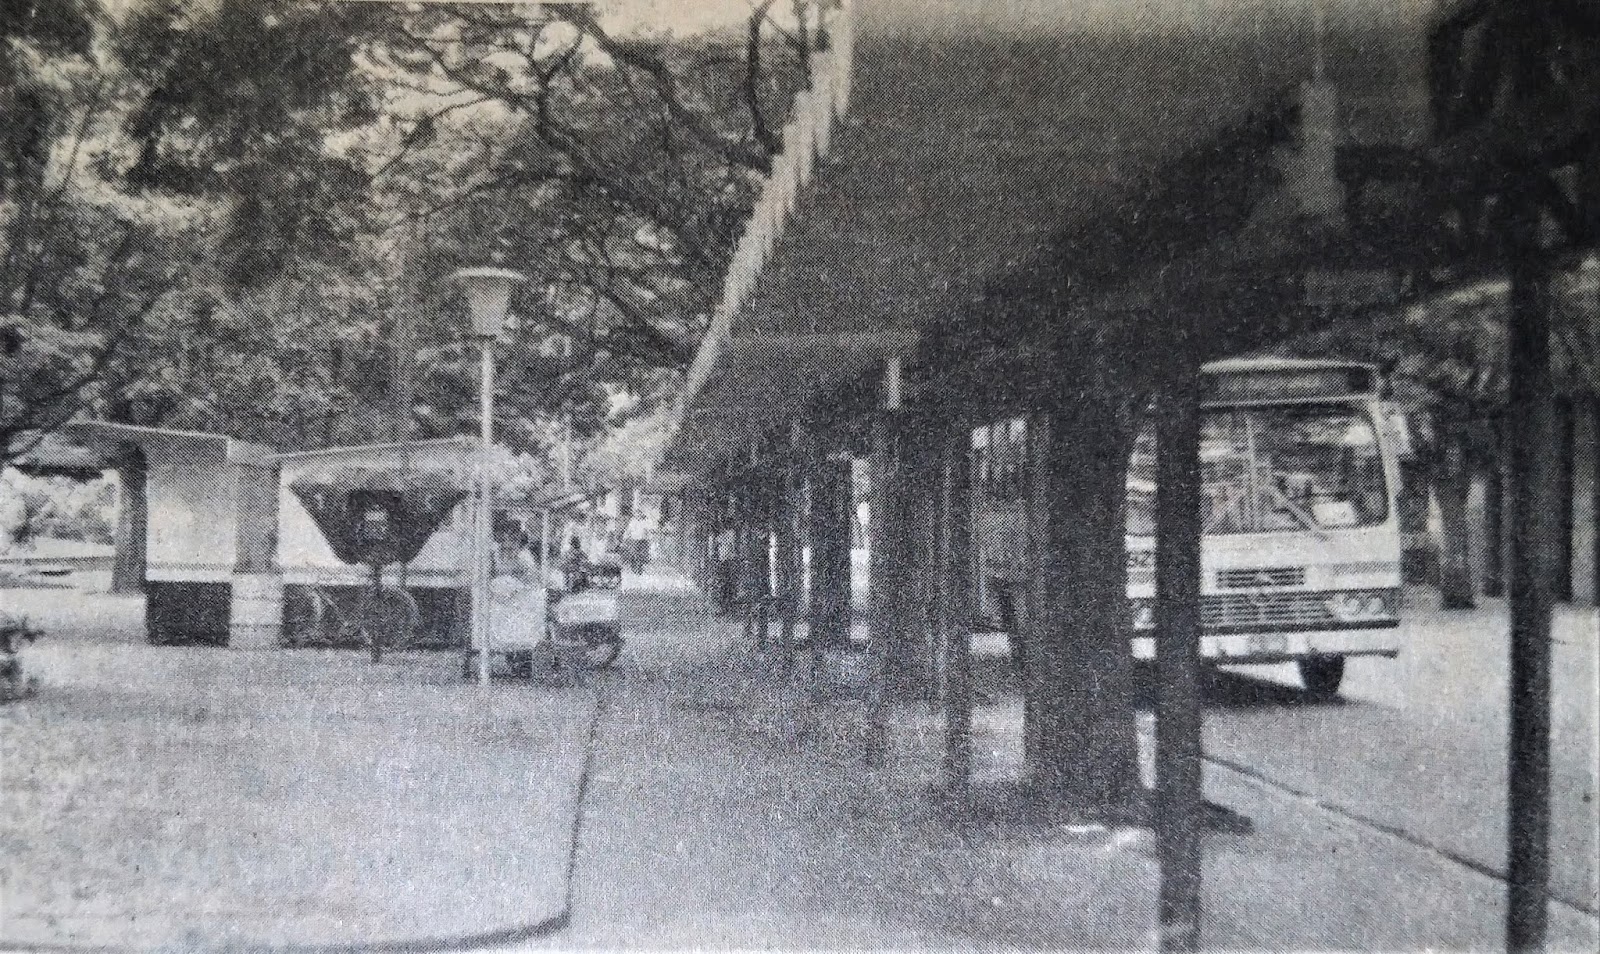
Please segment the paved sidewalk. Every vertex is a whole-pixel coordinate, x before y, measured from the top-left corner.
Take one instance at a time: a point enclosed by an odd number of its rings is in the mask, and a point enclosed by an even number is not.
[[[1003,644],[982,645],[976,741],[978,799],[964,806],[929,795],[939,757],[939,716],[922,705],[897,710],[890,766],[874,771],[861,766],[862,709],[851,701],[818,702],[741,641],[736,622],[711,619],[692,591],[656,584],[630,586],[623,602],[628,643],[618,670],[597,677],[598,715],[590,694],[501,682],[486,695],[460,682],[455,656],[413,654],[373,667],[360,653],[147,648],[129,637],[130,602],[100,598],[87,613],[55,592],[33,591],[31,614],[80,635],[52,637],[35,658],[47,690],[38,700],[0,710],[0,946],[34,943],[85,946],[117,942],[182,951],[237,946],[397,944],[411,949],[1094,949],[1150,949],[1156,872],[1146,832],[1022,822],[1003,810],[1020,752],[1018,703],[1007,681]],[[1500,947],[1504,886],[1392,836],[1348,821],[1234,772],[1208,768],[1208,797],[1253,819],[1254,833],[1207,836],[1204,945],[1213,950],[1482,950]],[[1553,950],[1594,950],[1595,920],[1553,906]],[[577,818],[576,867],[568,877]]]
[[[991,668],[977,725],[978,791],[993,797],[963,809],[930,796],[940,746],[937,715],[913,706],[897,712],[892,763],[878,772],[861,765],[862,712],[853,704],[813,703],[806,692],[774,677],[770,663],[740,643],[734,624],[694,617],[683,603],[675,620],[633,635],[627,669],[605,688],[589,795],[585,799],[571,925],[540,944],[551,949],[1144,949],[1152,947],[1156,871],[1148,833],[1023,822],[1004,817],[1004,780],[1018,777],[1020,713]],[[1487,950],[1502,946],[1504,886],[1384,833],[1364,828],[1224,769],[1207,774],[1208,797],[1252,818],[1254,833],[1207,836],[1204,945],[1213,950]],[[1553,905],[1552,950],[1594,950],[1594,920]]]
[[[435,949],[524,937],[558,923],[566,914],[574,823],[594,713],[594,692],[501,680],[485,691],[461,680],[459,655],[396,653],[375,666],[361,652],[152,647],[142,643],[139,600],[42,591],[0,591],[0,607],[29,614],[49,632],[27,661],[44,685],[35,699],[0,708],[0,947],[109,945],[189,951],[235,947],[403,944]]]

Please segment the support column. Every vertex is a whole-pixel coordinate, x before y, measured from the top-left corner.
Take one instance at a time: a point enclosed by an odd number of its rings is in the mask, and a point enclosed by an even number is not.
[[[1127,634],[1124,499],[1127,455],[1132,439],[1128,421],[1109,381],[1049,406],[1037,446],[1041,453],[1032,499],[1037,502],[1036,571],[1026,629],[1024,763],[1030,788],[1061,811],[1093,817],[1122,817],[1140,794],[1133,666]]]
[[[801,455],[803,451],[803,436],[797,424],[791,431],[788,448],[783,461],[782,479],[775,510],[777,599],[780,618],[779,645],[781,672],[787,677],[792,670],[796,628],[800,611],[802,576],[801,549],[799,541],[803,486]]]
[[[971,645],[975,568],[971,529],[971,467],[970,432],[959,426],[945,441],[941,473],[938,552],[939,586],[938,615],[939,638],[944,647],[945,670],[944,691],[945,739],[943,774],[946,786],[953,792],[964,793],[970,787],[972,771],[972,668]]]
[[[747,559],[746,592],[747,631],[757,649],[765,649],[769,646],[771,599],[771,476],[753,464],[746,483],[746,518],[745,535]]]
[[[1597,480],[1597,451],[1600,447],[1600,423],[1597,419],[1595,398],[1580,398],[1573,402],[1572,442],[1568,452],[1571,456],[1571,576],[1572,598],[1577,605],[1597,606],[1597,589],[1600,585],[1600,576],[1597,572],[1597,558],[1600,554],[1600,537],[1597,533],[1597,494],[1600,490]]]
[[[895,699],[904,695],[908,659],[912,655],[908,637],[914,631],[910,618],[912,610],[910,552],[915,543],[908,532],[909,521],[906,485],[909,476],[902,429],[902,360],[896,356],[884,362],[882,408],[873,421],[870,454],[869,596],[870,646],[872,661],[866,762],[872,766],[882,766],[887,762],[889,713]]]
[[[735,543],[737,555],[737,591],[745,638],[756,650],[764,647],[763,625],[765,581],[762,577],[763,549],[765,545],[760,511],[758,474],[753,467],[740,475],[736,489],[735,518]]]
[[[117,466],[118,480],[118,504],[111,592],[126,594],[143,592],[147,564],[148,532],[147,461],[142,449],[130,447]]]
[[[851,607],[850,580],[850,535],[851,477],[849,459],[829,460],[821,447],[814,445],[808,457],[808,481],[810,492],[809,536],[811,552],[810,632],[813,652],[818,653],[825,649],[847,647],[849,640]]]
[[[702,592],[707,591],[705,569],[707,547],[703,501],[705,492],[696,486],[683,490],[680,507],[680,541],[681,553],[679,568]]]
[[[1156,626],[1158,689],[1156,708],[1156,787],[1153,823],[1159,866],[1159,948],[1163,951],[1195,951],[1199,943],[1201,860],[1200,825],[1202,813],[1201,744],[1202,717],[1198,685],[1200,654],[1201,551],[1202,545],[1199,384],[1200,367],[1182,359],[1160,401],[1157,416]]]
[[[901,644],[903,651],[896,665],[909,698],[913,697],[931,705],[936,705],[936,609],[941,575],[939,525],[944,442],[933,422],[920,419],[902,430],[902,446],[906,476],[900,483],[898,507],[906,550],[906,584],[903,610],[905,622]]]
[[[869,462],[870,522],[868,528],[869,574],[868,584],[869,642],[871,661],[865,760],[869,766],[880,767],[886,763],[888,748],[888,723],[891,689],[893,647],[900,627],[897,591],[901,584],[901,554],[896,550],[893,482],[898,480],[897,452],[893,420],[884,412],[873,422]]]
[[[717,607],[722,614],[732,617],[737,611],[738,590],[740,585],[741,559],[737,484],[732,474],[726,474],[718,488],[716,506],[713,542],[710,547]]]
[[[1509,280],[1508,378],[1510,523],[1509,597],[1510,619],[1510,705],[1507,818],[1508,842],[1506,947],[1514,952],[1543,950],[1546,941],[1549,861],[1551,674],[1552,540],[1556,530],[1556,454],[1549,325],[1549,274],[1536,243],[1537,220],[1530,197],[1517,195],[1511,201]]]

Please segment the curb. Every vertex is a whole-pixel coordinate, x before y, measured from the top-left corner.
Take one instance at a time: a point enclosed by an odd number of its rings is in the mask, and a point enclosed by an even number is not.
[[[1505,873],[1489,864],[1410,832],[1405,829],[1277,780],[1245,764],[1223,757],[1208,754],[1203,756],[1203,762],[1232,773],[1257,790],[1291,805],[1307,808],[1334,819],[1362,834],[1391,840],[1403,844],[1428,856],[1436,864],[1453,867],[1502,884],[1509,883]],[[1545,891],[1547,901],[1579,915],[1593,919],[1600,917],[1600,913],[1592,904],[1552,891]]]

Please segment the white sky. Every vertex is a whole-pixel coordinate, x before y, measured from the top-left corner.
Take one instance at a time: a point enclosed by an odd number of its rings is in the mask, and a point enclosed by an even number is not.
[[[623,32],[639,28],[688,34],[737,24],[747,17],[752,6],[751,0],[589,0],[596,6],[608,28]],[[101,0],[114,15],[139,6],[146,0]],[[437,0],[441,2],[533,6],[521,0]],[[387,3],[418,2],[418,0],[330,0],[330,2],[382,2]],[[213,0],[187,0],[191,6],[201,6]]]
[[[620,32],[642,29],[654,32],[672,32],[686,35],[737,25],[747,18],[752,7],[751,0],[590,0],[608,29]],[[514,0],[440,0],[440,2],[457,2],[531,6]],[[393,2],[393,0],[341,0],[341,2]],[[140,0],[113,0],[120,3],[135,2]]]
[[[1321,6],[1331,21],[1367,15],[1390,8],[1428,8],[1440,0],[857,0],[864,16],[914,20],[931,33],[1005,25],[1037,28],[1044,25],[1144,27],[1185,23],[1192,25],[1240,18],[1273,17],[1309,21],[1313,8]],[[736,27],[748,17],[754,0],[587,0],[596,7],[606,28],[618,34],[640,30],[690,35],[714,29]],[[514,0],[431,0],[435,2],[510,4],[530,9],[536,4]],[[101,0],[113,13],[136,7],[147,0]],[[328,0],[332,2],[431,2],[427,0]],[[790,4],[782,0],[774,5],[773,15],[784,16]],[[185,0],[195,6],[216,0]],[[559,2],[581,2],[585,0],[555,0]]]

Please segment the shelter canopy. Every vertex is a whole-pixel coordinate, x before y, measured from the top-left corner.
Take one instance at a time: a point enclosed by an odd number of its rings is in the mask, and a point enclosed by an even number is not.
[[[97,421],[73,421],[40,438],[33,448],[15,463],[23,471],[74,476],[91,476],[126,463],[130,449],[137,449],[149,460],[177,459],[210,464],[249,464],[263,466],[271,464],[272,448],[214,433]]]
[[[713,470],[763,432],[777,429],[815,398],[848,384],[889,355],[910,355],[934,341],[942,354],[976,362],[983,351],[1026,346],[1046,335],[1065,295],[1078,307],[1134,292],[1178,261],[1222,240],[1232,243],[1227,280],[1249,284],[1233,264],[1256,259],[1303,269],[1327,244],[1285,216],[1266,229],[1245,227],[1283,189],[1285,152],[1296,147],[1300,85],[1314,74],[1320,47],[1324,78],[1338,90],[1337,135],[1347,143],[1415,143],[1428,131],[1424,52],[1434,4],[1425,0],[1326,0],[1323,42],[1314,43],[1314,3],[1174,0],[1024,0],[979,4],[945,0],[854,0],[843,13],[851,18],[849,107],[749,294],[725,327],[708,334],[666,462],[690,473]]]

